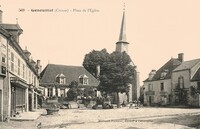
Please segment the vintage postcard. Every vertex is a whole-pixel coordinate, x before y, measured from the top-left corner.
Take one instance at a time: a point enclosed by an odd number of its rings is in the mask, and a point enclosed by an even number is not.
[[[158,129],[163,128],[181,129],[186,128],[200,128],[200,51],[199,53],[200,34],[199,1],[175,0],[162,1],[156,0],[145,0],[141,1],[133,0],[58,0],[42,0],[21,0],[17,1],[7,0],[0,1],[0,128],[5,129],[76,129],[80,128],[89,129],[139,129],[154,128]]]

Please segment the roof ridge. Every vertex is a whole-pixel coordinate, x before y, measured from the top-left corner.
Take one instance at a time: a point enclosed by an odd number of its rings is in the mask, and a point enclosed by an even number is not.
[[[48,64],[48,65],[61,66],[62,66],[75,67],[84,67],[82,66],[70,65],[58,64]]]
[[[188,62],[193,61],[200,60],[200,58],[196,58],[198,59],[194,59],[185,61],[183,62]]]

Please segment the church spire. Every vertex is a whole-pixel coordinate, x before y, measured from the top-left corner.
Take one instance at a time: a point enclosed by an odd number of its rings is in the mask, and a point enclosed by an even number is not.
[[[123,15],[121,25],[120,33],[119,37],[119,41],[126,42],[126,28],[125,23],[126,25],[125,20],[125,5],[124,3]]]
[[[119,52],[124,52],[124,51],[128,53],[128,44],[129,44],[126,40],[126,30],[125,15],[125,3],[124,6],[122,19],[120,31],[119,40],[116,44],[116,51]]]

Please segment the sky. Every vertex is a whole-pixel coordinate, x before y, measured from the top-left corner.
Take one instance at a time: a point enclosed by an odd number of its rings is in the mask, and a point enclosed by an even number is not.
[[[134,63],[137,65],[138,72],[140,73],[140,86],[148,76],[149,72],[153,69],[157,70],[171,58],[177,58],[178,53],[184,53],[184,60],[190,60],[200,58],[199,45],[200,47],[200,0],[194,0],[191,1],[185,0],[108,0],[42,0],[20,0],[16,1],[10,0],[0,0],[0,8],[3,12],[3,23],[9,23],[13,24],[18,23],[23,30],[23,34],[20,37],[20,45],[23,49],[26,46],[31,53],[34,60],[40,59],[43,68],[45,68],[48,63],[57,64],[81,66],[85,55],[86,54],[93,50],[99,50],[106,48],[109,53],[115,51],[116,42],[118,41],[119,37],[124,2],[125,3],[126,23],[126,36],[129,43],[129,54]],[[53,12],[32,12],[36,9],[53,9]]]

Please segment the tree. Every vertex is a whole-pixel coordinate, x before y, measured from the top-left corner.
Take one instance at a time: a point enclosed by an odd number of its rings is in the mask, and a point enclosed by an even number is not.
[[[127,93],[128,95],[129,89],[129,84],[133,81],[133,77],[135,72],[135,67],[131,65],[130,66],[131,60],[129,56],[126,52],[121,53],[119,52],[114,52],[110,54],[110,61],[108,62],[104,62],[101,68],[101,72],[102,74],[100,77],[100,84],[98,88],[101,92],[102,91],[109,93],[115,92],[117,95],[117,104],[119,108],[119,93]]]
[[[89,53],[90,54],[86,54],[84,59],[83,64],[84,68],[93,75],[96,76],[96,67],[99,65],[101,67],[103,63],[109,61],[109,54],[106,49],[101,49],[103,50],[99,51],[94,50]]]
[[[82,90],[78,88],[78,82],[77,81],[73,81],[69,84],[69,88],[70,88],[68,92],[67,91],[67,95],[69,99],[69,100],[73,100],[77,98],[77,96],[81,95],[82,94]]]
[[[118,93],[125,93],[128,95],[129,90],[129,86],[128,84],[132,83],[134,74],[135,72],[135,67],[131,65],[130,66],[131,60],[129,56],[126,52],[114,52],[110,54],[105,50],[107,49],[104,49],[100,51],[96,51],[94,50],[88,54],[85,55],[85,59],[84,60],[83,65],[88,71],[94,75],[95,72],[96,74],[96,66],[99,65],[101,69],[99,78],[100,82],[98,89],[99,90],[103,92],[109,93],[113,93],[113,92],[117,93],[118,106],[119,108],[119,98]]]

